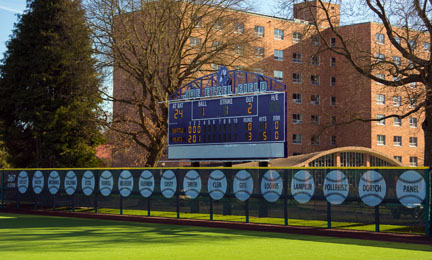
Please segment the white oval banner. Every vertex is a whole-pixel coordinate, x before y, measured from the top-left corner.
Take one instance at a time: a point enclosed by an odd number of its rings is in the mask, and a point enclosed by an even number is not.
[[[358,187],[359,195],[361,199],[366,205],[371,206],[376,206],[380,204],[384,198],[386,194],[386,183],[383,176],[379,173],[371,170],[364,173],[360,179]]]
[[[273,202],[277,201],[280,197],[282,193],[283,186],[282,179],[279,173],[273,170],[268,170],[263,176],[261,182],[261,192],[264,198],[265,199],[269,202]]]
[[[153,174],[149,171],[148,170],[144,170],[141,174],[140,176],[139,183],[138,187],[140,192],[143,197],[147,198],[151,196],[154,190],[155,184],[154,178]]]
[[[77,188],[77,184],[78,182],[77,177],[74,171],[68,171],[65,177],[64,186],[65,188],[65,192],[69,195],[73,195],[75,192]]]
[[[214,200],[219,200],[223,198],[226,192],[227,188],[227,180],[225,175],[222,171],[218,170],[215,170],[211,172],[211,173],[208,180],[208,190],[210,197]]]
[[[56,194],[59,190],[60,186],[60,177],[57,171],[51,171],[48,178],[48,189],[49,191],[52,195]]]
[[[18,176],[17,180],[18,184],[18,189],[19,193],[23,194],[27,191],[29,184],[29,179],[28,175],[26,171],[21,171]]]
[[[337,170],[333,170],[328,173],[325,178],[324,183],[323,191],[327,201],[334,205],[339,205],[343,203],[347,197],[349,192],[349,186],[348,179],[342,171]]]
[[[401,174],[397,181],[396,188],[396,193],[399,200],[401,204],[408,208],[412,208],[419,207],[425,198],[426,192],[426,184],[424,178],[417,172],[412,170],[408,170]]]
[[[165,198],[170,198],[174,196],[177,188],[177,182],[176,177],[173,171],[172,170],[168,170],[163,173],[161,178],[160,187],[162,194]]]
[[[111,194],[113,187],[113,177],[110,171],[104,171],[100,176],[99,184],[99,188],[100,192],[103,196],[108,196]]]
[[[193,199],[197,198],[201,190],[201,179],[197,171],[193,170],[189,170],[186,174],[183,181],[183,187],[186,197]]]
[[[33,190],[35,194],[39,194],[42,192],[44,185],[44,177],[42,172],[40,171],[36,171],[33,176],[32,182]]]
[[[296,201],[302,204],[309,202],[311,198],[312,198],[314,194],[315,186],[313,177],[309,172],[304,170],[300,170],[293,176],[291,184],[291,193]]]
[[[253,191],[253,181],[252,177],[249,172],[245,170],[241,170],[235,175],[233,183],[233,190],[235,195],[237,199],[241,201],[245,201],[249,199]]]
[[[130,171],[126,170],[124,170],[120,173],[118,181],[118,188],[121,195],[121,196],[126,197],[128,197],[132,192],[134,183],[133,178],[133,177]]]
[[[87,171],[83,174],[82,179],[81,186],[82,188],[82,192],[85,194],[83,195],[89,196],[93,193],[95,186],[95,179],[94,175],[92,171]]]

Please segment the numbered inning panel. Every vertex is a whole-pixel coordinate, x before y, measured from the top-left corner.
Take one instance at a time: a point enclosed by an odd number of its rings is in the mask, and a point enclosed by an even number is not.
[[[284,157],[286,153],[285,136],[285,93],[266,94],[202,100],[198,100],[169,103],[169,137],[168,158],[173,159],[218,159],[271,158]]]

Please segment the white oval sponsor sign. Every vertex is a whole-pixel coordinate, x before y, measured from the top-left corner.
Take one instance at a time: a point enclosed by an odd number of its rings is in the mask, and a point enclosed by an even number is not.
[[[309,202],[311,198],[312,198],[314,194],[315,186],[313,177],[309,172],[304,170],[299,170],[293,177],[291,183],[291,193],[296,201],[302,204]]]
[[[386,183],[383,176],[379,173],[371,170],[364,173],[360,179],[358,187],[359,195],[361,199],[366,205],[371,206],[376,206],[380,204],[384,198],[386,194]]]
[[[349,186],[348,179],[342,171],[337,170],[333,170],[328,173],[324,181],[323,188],[324,195],[329,203],[335,205],[339,205],[343,203],[347,197],[349,192]]]
[[[68,171],[66,174],[64,183],[65,191],[68,195],[73,195],[75,192],[76,191],[78,182],[77,177],[74,171]]]
[[[177,188],[177,182],[176,177],[173,171],[172,170],[168,170],[163,173],[161,178],[160,187],[162,194],[165,198],[170,198],[174,196],[176,192]]]
[[[51,171],[48,178],[48,188],[49,192],[53,195],[57,193],[59,191],[60,185],[60,177],[57,171]]]
[[[42,192],[44,185],[44,177],[42,172],[40,171],[36,171],[33,176],[32,182],[33,190],[35,194],[39,194]]]
[[[201,179],[197,171],[193,170],[189,170],[186,174],[183,181],[183,186],[186,197],[193,199],[197,198],[201,190]]]
[[[99,183],[99,187],[100,193],[104,196],[108,196],[111,194],[113,187],[113,177],[110,171],[104,171],[100,176]]]
[[[118,181],[118,188],[121,195],[121,196],[126,197],[127,197],[132,193],[134,182],[133,177],[130,171],[126,170],[124,170],[120,173]]]
[[[149,171],[147,170],[145,170],[141,173],[138,186],[140,192],[143,197],[147,198],[151,196],[154,190],[155,184],[154,178],[153,174]]]
[[[17,184],[19,193],[23,194],[27,191],[29,184],[29,179],[28,175],[26,171],[21,171],[18,175],[17,181],[18,185]]]
[[[245,170],[241,170],[235,175],[233,183],[233,190],[235,195],[237,199],[241,201],[245,201],[249,199],[253,191],[253,181],[252,177],[249,172]]]
[[[214,200],[219,200],[223,198],[226,192],[227,188],[227,180],[225,175],[222,171],[218,170],[215,170],[211,172],[211,173],[208,180],[208,190],[210,197]]]
[[[396,193],[399,200],[401,204],[408,208],[412,208],[419,207],[425,198],[426,192],[426,184],[424,178],[417,172],[412,170],[408,170],[401,174],[397,181],[396,188]]]
[[[265,199],[269,202],[273,202],[277,201],[280,197],[282,193],[283,186],[282,179],[278,172],[277,172],[273,170],[268,170],[263,176],[261,182],[261,192],[264,198]]]
[[[82,191],[85,194],[83,195],[89,196],[93,193],[95,186],[95,179],[94,175],[92,171],[87,171],[83,174],[81,183]]]

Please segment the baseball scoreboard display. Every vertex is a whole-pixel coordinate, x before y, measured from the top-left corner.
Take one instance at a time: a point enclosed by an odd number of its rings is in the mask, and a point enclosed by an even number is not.
[[[264,81],[250,84],[238,84],[233,92],[231,87],[221,86],[205,88],[196,91],[190,90],[183,94],[183,99],[169,101],[169,137],[168,159],[253,159],[286,157],[286,103],[285,92],[268,91],[268,83]],[[193,95],[197,98],[184,98],[186,95]],[[228,95],[216,95],[219,93],[231,93]],[[234,95],[234,91],[242,94]],[[204,93],[204,97],[200,97],[201,93]]]

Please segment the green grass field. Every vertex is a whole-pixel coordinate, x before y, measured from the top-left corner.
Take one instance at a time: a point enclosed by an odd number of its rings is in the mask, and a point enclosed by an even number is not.
[[[387,259],[432,259],[432,245],[421,245],[324,237],[222,229],[115,221],[52,217],[30,215],[0,214],[0,259],[117,259],[297,259],[345,259],[378,259],[382,260]]]

